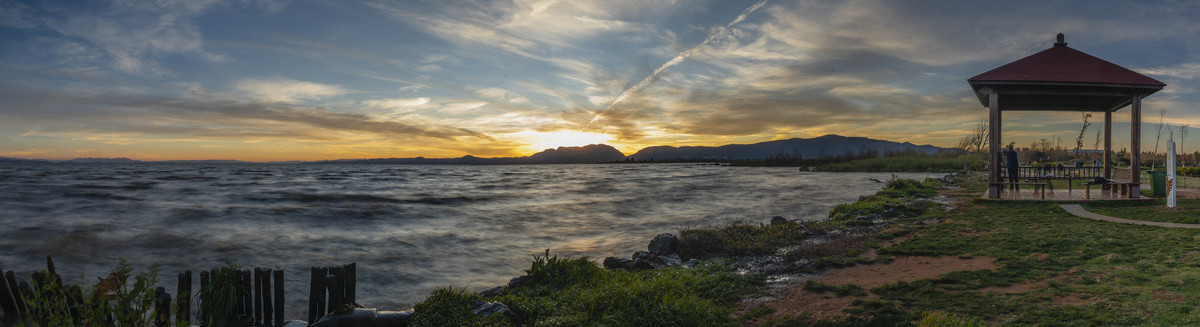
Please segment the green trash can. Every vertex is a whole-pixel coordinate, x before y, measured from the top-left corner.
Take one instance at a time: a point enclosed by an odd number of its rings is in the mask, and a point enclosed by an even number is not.
[[[1159,197],[1166,196],[1166,171],[1148,171],[1149,176],[1150,174],[1153,193],[1153,196]]]

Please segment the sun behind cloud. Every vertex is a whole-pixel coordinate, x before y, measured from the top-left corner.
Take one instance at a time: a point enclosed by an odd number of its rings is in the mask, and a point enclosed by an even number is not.
[[[614,139],[613,135],[566,130],[559,130],[551,132],[521,132],[512,135],[523,143],[529,144],[529,150],[536,152],[547,149],[568,146],[582,146],[592,144],[600,144]]]

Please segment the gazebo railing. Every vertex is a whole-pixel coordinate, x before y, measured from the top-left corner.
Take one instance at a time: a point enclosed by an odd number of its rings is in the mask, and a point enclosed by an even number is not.
[[[1017,178],[1023,180],[1074,180],[1093,179],[1096,177],[1103,177],[1104,167],[1034,167],[1031,166],[1027,167],[1018,167]],[[1001,169],[1001,178],[1008,179],[1008,173],[1007,169]]]

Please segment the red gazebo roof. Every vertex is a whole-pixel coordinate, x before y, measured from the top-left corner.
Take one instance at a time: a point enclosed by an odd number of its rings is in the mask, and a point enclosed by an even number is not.
[[[1101,84],[1111,84],[1123,86],[1145,86],[1161,88],[1167,85],[1162,82],[1096,57],[1069,47],[1060,39],[1053,47],[988,71],[968,79],[969,83],[974,86],[978,84],[1010,84],[1004,82],[1031,82]]]

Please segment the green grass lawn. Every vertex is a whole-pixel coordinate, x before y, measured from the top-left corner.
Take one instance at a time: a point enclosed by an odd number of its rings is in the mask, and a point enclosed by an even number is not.
[[[823,325],[914,324],[924,313],[941,312],[1000,325],[1197,325],[1200,321],[1200,239],[1200,230],[1117,224],[1074,217],[1051,202],[1011,202],[974,200],[982,186],[977,182],[969,185],[958,196],[971,199],[966,208],[949,211],[933,210],[913,219],[947,218],[953,222],[907,228],[915,237],[878,250],[880,254],[898,256],[922,256],[993,257],[1001,268],[994,270],[961,271],[910,283],[902,282],[866,290],[878,298],[859,300],[851,310],[854,316],[840,321],[787,321],[782,325]],[[1161,210],[1152,205],[1119,204],[1096,203],[1088,208],[1132,219],[1161,217]],[[1016,284],[1029,284],[1029,291],[1013,293],[989,292],[985,288],[1009,286]],[[1185,200],[1179,215],[1198,212],[1200,200]]]
[[[1178,199],[1176,208],[1172,209],[1167,208],[1165,199],[1157,199],[1150,202],[1112,201],[1086,203],[1082,205],[1088,210],[1100,214],[1127,219],[1149,221],[1195,224],[1200,224],[1200,199]]]

